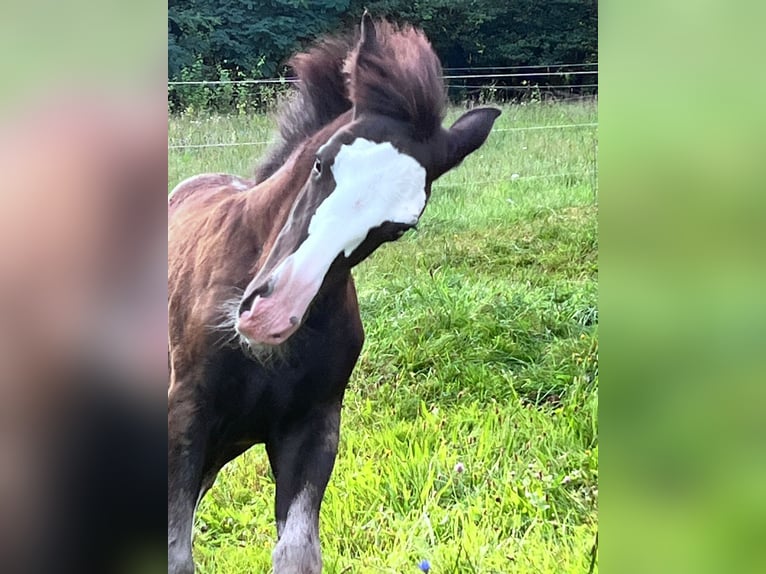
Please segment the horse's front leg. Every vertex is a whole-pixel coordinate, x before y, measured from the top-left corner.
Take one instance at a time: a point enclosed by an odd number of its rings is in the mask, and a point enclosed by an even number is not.
[[[333,468],[338,446],[340,415],[340,402],[330,405],[313,409],[308,416],[297,421],[268,441],[266,446],[276,480],[276,519],[279,540],[272,554],[274,574],[319,574],[322,569],[321,553],[319,539],[319,511],[323,495]]]
[[[190,394],[177,386],[171,388],[168,398],[168,574],[194,574],[194,566],[192,552],[192,533],[194,516],[197,504],[206,488],[203,475],[204,459],[208,439],[206,425],[199,406]]]

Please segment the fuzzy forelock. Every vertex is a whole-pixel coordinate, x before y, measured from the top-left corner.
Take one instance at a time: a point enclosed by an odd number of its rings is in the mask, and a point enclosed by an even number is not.
[[[375,23],[376,42],[371,46],[355,44],[350,37],[325,38],[308,51],[296,55],[289,62],[298,79],[298,91],[280,107],[279,126],[281,139],[261,163],[257,171],[256,180],[261,182],[277,171],[296,146],[354,106],[357,113],[367,112],[400,120],[412,126],[414,138],[424,140],[431,136],[443,120],[446,98],[440,62],[423,32],[408,25],[400,26],[381,20]]]
[[[349,96],[357,111],[374,113],[404,121],[413,126],[417,139],[427,139],[441,125],[445,108],[446,96],[441,64],[423,32],[408,25],[400,27],[386,21],[375,22],[376,41],[371,46],[358,44],[348,57],[344,68],[349,78]]]

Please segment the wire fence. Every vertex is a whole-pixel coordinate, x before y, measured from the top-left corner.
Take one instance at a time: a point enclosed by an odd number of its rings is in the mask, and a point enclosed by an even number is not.
[[[585,171],[550,174],[534,174],[524,175],[516,173],[510,174],[498,179],[472,181],[470,185],[479,186],[506,182],[527,181],[532,180],[570,178],[575,179],[593,176],[593,170]],[[433,187],[437,189],[463,188],[467,184],[463,183],[435,183]]]
[[[549,90],[567,90],[585,88],[597,88],[599,84],[584,84],[562,85],[551,85],[547,86],[531,85],[512,86],[487,84],[482,85],[468,84],[464,85],[452,84],[448,84],[446,88],[453,89],[459,89],[482,90],[489,92],[497,90],[538,90],[542,91]]]
[[[578,70],[574,71],[555,71],[514,73],[470,74],[442,75],[444,81],[463,79],[497,79],[530,78],[536,77],[543,78],[554,77],[567,78],[571,76],[590,75],[598,76],[598,70]],[[223,80],[181,80],[167,81],[169,86],[178,86],[237,85],[280,85],[297,83],[298,79],[294,77],[281,77],[277,78],[245,79],[233,80],[229,79]],[[462,69],[456,68],[449,71],[471,70],[470,68]],[[490,68],[497,70],[502,68]]]
[[[596,136],[593,135],[593,155],[590,169],[581,171],[543,174],[526,174],[512,173],[497,179],[475,181],[470,184],[481,186],[506,182],[518,182],[555,179],[569,179],[573,181],[589,178],[595,202],[597,194],[597,173]],[[586,123],[534,126],[512,128],[494,128],[491,133],[528,132],[535,131],[598,128],[598,122],[590,122]],[[264,146],[273,142],[265,140],[264,141],[230,142],[194,144],[175,144],[167,146],[169,150],[195,150],[213,148],[225,148],[255,146]],[[437,189],[461,188],[465,187],[465,183],[438,183],[433,186]]]
[[[559,99],[582,95],[594,95],[598,88],[598,62],[591,63],[544,65],[464,67],[445,68],[442,77],[450,100],[454,102],[470,101],[479,103],[524,101],[531,99]],[[266,111],[273,108],[279,100],[299,79],[289,76],[266,78],[231,77],[227,75],[216,79],[201,79],[187,78],[168,81],[168,97],[169,109],[174,112],[210,110],[223,112],[237,110],[253,110]]]
[[[590,63],[575,63],[553,64],[522,65],[514,66],[475,66],[459,68],[460,67],[450,67],[442,68],[446,71],[461,71],[484,70],[506,70],[529,69],[559,69],[581,67],[585,68],[590,67],[598,67],[598,62],[592,62]]]
[[[450,91],[462,94],[465,99],[483,103],[494,101],[508,101],[507,94],[526,93],[544,100],[547,95],[555,94],[555,101],[573,101],[597,98],[598,62],[593,63],[516,66],[496,66],[453,68],[444,68],[445,87]],[[178,89],[236,90],[267,88],[271,90],[287,89],[299,81],[293,77],[278,78],[199,80],[168,81],[169,90]],[[592,167],[586,171],[544,174],[510,174],[498,180],[471,182],[480,185],[511,181],[524,181],[546,179],[579,179],[590,177],[595,200],[597,192],[597,137],[594,132]],[[263,141],[215,142],[205,143],[169,142],[168,150],[203,150],[208,149],[265,146],[271,144],[270,140]],[[597,129],[598,122],[543,125],[493,129],[492,133],[531,132],[553,130],[570,130]],[[465,184],[442,183],[434,186],[442,188],[460,187]],[[268,97],[275,98],[273,90]],[[565,83],[574,79],[576,83]]]
[[[262,141],[228,142],[203,143],[197,144],[168,144],[168,150],[193,149],[215,148],[230,147],[239,147],[267,145],[273,142],[266,140]],[[530,126],[511,128],[494,128],[491,133],[508,132],[516,132],[548,130],[586,128],[597,127],[597,122],[589,123],[567,124],[553,125]]]

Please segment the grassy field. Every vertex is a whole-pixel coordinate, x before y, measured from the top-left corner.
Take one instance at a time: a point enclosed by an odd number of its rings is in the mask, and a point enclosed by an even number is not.
[[[596,127],[514,130],[520,128],[597,122],[595,102],[506,106],[485,146],[437,183],[418,230],[379,250],[355,272],[367,342],[346,394],[339,456],[321,511],[321,535],[326,573],[417,573],[420,560],[429,559],[432,573],[587,573],[597,528],[598,470],[597,415],[598,369]],[[256,447],[226,467],[199,509],[196,527],[195,557],[202,573],[267,573],[276,536],[272,517],[274,486],[263,447]],[[171,144],[268,141],[274,123],[267,117],[177,118],[170,121]],[[169,186],[198,172],[250,173],[264,145],[169,150]]]

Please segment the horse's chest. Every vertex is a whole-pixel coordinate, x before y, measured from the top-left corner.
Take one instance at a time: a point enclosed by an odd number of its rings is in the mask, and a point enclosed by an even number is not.
[[[309,407],[314,404],[323,403],[341,398],[358,357],[358,349],[342,341],[325,338],[304,350],[291,366],[276,370],[273,375],[268,377],[267,386],[279,413],[285,410],[294,411]]]
[[[264,366],[247,363],[243,366],[245,372],[237,399],[228,404],[237,412],[237,417],[248,429],[247,434],[253,442],[262,442],[272,429],[292,420],[299,420],[310,413],[316,407],[341,400],[361,347],[354,342],[338,340],[332,337],[326,337],[303,348],[289,350],[294,355],[283,360],[275,359],[273,364]]]

